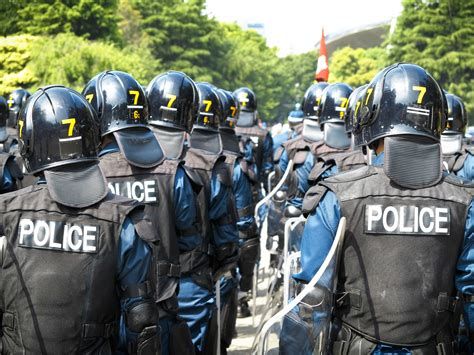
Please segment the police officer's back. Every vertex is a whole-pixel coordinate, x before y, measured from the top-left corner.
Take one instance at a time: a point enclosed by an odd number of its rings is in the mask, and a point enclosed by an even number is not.
[[[271,136],[268,131],[259,127],[257,123],[257,99],[255,93],[247,87],[242,87],[232,92],[239,103],[240,109],[239,117],[235,129],[236,134],[241,137],[245,159],[250,163],[254,165],[256,176],[253,187],[254,195],[254,202],[257,203],[259,198],[258,194],[260,187],[260,183],[266,183],[268,174],[273,170],[273,144]]]
[[[132,201],[109,194],[104,177],[97,164],[98,131],[90,128],[98,124],[94,110],[79,93],[61,86],[52,86],[38,90],[21,110],[18,122],[20,150],[29,172],[40,176],[42,183],[3,196],[0,200],[0,213],[2,217],[2,270],[1,301],[3,316],[3,352],[9,353],[112,353],[119,350],[134,353],[154,354],[157,350],[157,316],[151,295],[143,291],[148,283],[151,255],[149,248],[139,237],[146,239],[156,239],[141,206]],[[126,319],[119,332],[120,315]]]
[[[412,64],[396,64],[383,70],[369,84],[353,129],[355,135],[362,135],[365,144],[375,149],[378,155],[373,166],[334,176],[309,190],[304,201],[304,211],[309,214],[302,241],[302,271],[293,277],[307,283],[320,264],[334,235],[334,227],[342,216],[348,218],[338,277],[338,292],[333,324],[332,353],[343,354],[396,352],[406,354],[455,354],[450,321],[456,306],[456,287],[467,301],[466,310],[472,311],[473,279],[468,270],[472,264],[472,243],[474,229],[470,221],[474,212],[471,205],[473,189],[454,178],[442,174],[439,138],[446,121],[446,100],[440,87],[424,69]],[[314,248],[316,236],[319,248]],[[468,328],[474,329],[471,319]]]
[[[463,141],[467,125],[467,113],[463,101],[458,96],[447,93],[446,95],[448,106],[448,121],[447,126],[441,136],[441,145],[443,153],[443,163],[444,167],[447,171],[467,180],[474,181],[474,152],[472,148],[463,145]]]
[[[136,80],[129,74],[117,71],[106,71],[93,78],[84,89],[83,95],[89,99],[98,112],[101,128],[102,140],[100,156],[100,165],[108,181],[109,188],[112,193],[134,199],[145,204],[145,211],[153,221],[153,226],[160,235],[160,243],[150,243],[154,253],[153,278],[155,298],[159,309],[163,354],[174,353],[186,353],[186,347],[191,350],[190,336],[185,324],[176,320],[178,311],[177,298],[178,286],[181,269],[179,261],[179,243],[184,237],[189,242],[199,238],[196,223],[196,215],[194,193],[179,160],[166,159],[160,144],[153,133],[147,125],[149,116],[148,101],[142,88]],[[172,347],[177,343],[181,344],[177,349]]]

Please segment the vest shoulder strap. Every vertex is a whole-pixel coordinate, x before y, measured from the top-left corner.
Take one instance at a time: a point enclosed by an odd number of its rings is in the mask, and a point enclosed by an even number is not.
[[[321,185],[318,185],[311,187],[306,194],[303,201],[302,212],[305,217],[306,217],[314,210],[315,210],[320,201],[324,196],[329,189],[327,186]]]

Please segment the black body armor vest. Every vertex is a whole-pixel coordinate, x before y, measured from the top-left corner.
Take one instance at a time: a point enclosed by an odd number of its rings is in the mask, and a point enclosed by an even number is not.
[[[145,203],[145,213],[150,217],[154,228],[160,236],[160,243],[150,244],[153,250],[154,258],[154,266],[155,298],[158,303],[175,295],[180,275],[178,238],[181,232],[175,229],[174,202],[174,187],[176,171],[180,163],[174,160],[165,160],[155,168],[143,169],[130,165],[118,151],[100,157],[100,166],[108,182],[109,189],[112,193]]]
[[[317,143],[312,148],[313,153],[317,156],[316,162],[308,177],[308,179],[311,185],[315,184],[320,180],[323,173],[335,166],[337,167],[339,173],[360,168],[367,165],[365,158],[361,150],[343,150],[332,148],[322,143]]]
[[[298,185],[299,179],[296,171],[306,160],[309,154],[313,154],[313,146],[319,143],[315,142],[306,141],[302,135],[297,137],[286,142],[282,145],[286,152],[288,157],[288,161],[292,159],[294,163],[293,170],[290,174],[287,181],[288,191],[287,190],[288,199],[290,200],[295,197],[304,197],[298,189]],[[281,172],[282,176],[285,172]],[[316,162],[316,155],[314,159]]]
[[[205,151],[193,148],[187,149],[184,159],[185,161],[185,168],[188,172],[188,176],[197,184],[203,185],[197,196],[199,215],[202,229],[203,244],[197,249],[180,255],[180,261],[183,269],[183,273],[188,274],[203,271],[205,274],[210,268],[213,251],[210,243],[212,231],[209,215],[211,192],[211,185],[212,173],[220,164],[224,170],[228,169],[224,166],[225,156],[206,153]],[[212,281],[210,286],[212,288]]]
[[[143,212],[136,202],[109,194],[99,203],[83,209],[75,209],[60,205],[52,200],[46,185],[37,185],[4,195],[0,198],[1,228],[6,240],[1,256],[2,260],[1,307],[3,313],[2,330],[3,353],[66,354],[114,354],[120,314],[120,296],[117,284],[117,260],[121,227],[127,215],[133,216],[136,211]]]
[[[335,193],[340,203],[342,214],[347,220],[344,244],[338,278],[338,302],[336,306],[335,317],[364,337],[375,342],[408,347],[421,346],[436,341],[437,336],[448,328],[455,306],[456,289],[454,283],[457,261],[464,241],[464,226],[473,191],[472,187],[462,186],[459,180],[449,176],[444,178],[436,186],[415,190],[400,188],[393,184],[380,167],[367,167],[331,177],[308,191],[304,203],[304,213],[312,211],[328,188]]]

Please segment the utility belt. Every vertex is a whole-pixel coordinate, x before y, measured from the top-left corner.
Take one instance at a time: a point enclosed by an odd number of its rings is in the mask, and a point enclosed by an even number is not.
[[[181,253],[179,257],[181,269],[181,275],[184,276],[190,275],[202,269],[206,268],[210,268],[211,258],[215,252],[214,247],[210,244],[202,245],[192,250]]]
[[[331,331],[332,343],[330,346],[330,353],[334,355],[348,355],[371,354],[376,348],[380,344],[366,338],[356,330],[336,318],[333,323]],[[432,341],[426,344],[414,347],[396,346],[410,351],[412,355],[453,355],[457,353],[456,348],[456,344],[450,335],[443,333],[450,333],[448,332],[441,332]]]

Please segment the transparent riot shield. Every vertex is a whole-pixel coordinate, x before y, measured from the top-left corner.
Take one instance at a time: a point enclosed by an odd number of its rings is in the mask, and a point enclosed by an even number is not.
[[[291,218],[285,223],[283,257],[282,271],[283,277],[283,305],[287,305],[289,300],[295,293],[295,283],[291,280],[291,275],[300,271],[300,258],[301,254],[300,249],[302,234],[302,228],[301,228],[306,220],[304,216],[297,217]]]
[[[305,220],[303,216],[300,217],[290,218],[285,222],[284,243],[284,247],[278,257],[278,264],[270,275],[270,280],[265,303],[267,306],[264,311],[259,320],[259,329],[261,329],[264,323],[280,310],[288,303],[289,298],[295,294],[295,282],[292,280],[291,275],[300,271],[300,256],[299,247]],[[256,308],[256,298],[254,297],[253,302],[255,311]],[[255,289],[254,295],[257,293]]]
[[[262,355],[273,354],[291,355],[296,354],[328,354],[328,335],[336,286],[338,258],[342,248],[346,221],[343,216],[339,224],[335,239],[323,263],[310,282],[305,285],[301,284],[300,290],[287,305],[265,323],[255,338],[252,348],[252,354]]]

